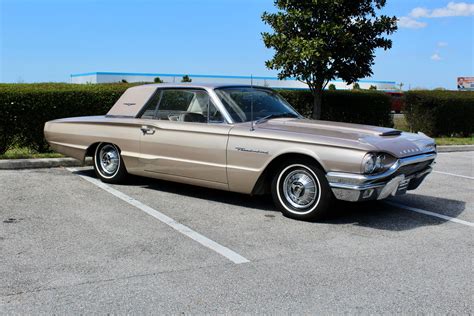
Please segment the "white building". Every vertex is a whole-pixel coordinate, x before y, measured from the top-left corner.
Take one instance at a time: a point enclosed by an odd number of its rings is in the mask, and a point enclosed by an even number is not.
[[[181,82],[182,78],[185,74],[140,73],[127,73],[105,72],[89,72],[91,73],[71,74],[71,83],[81,84],[92,83],[109,83],[125,81],[130,83],[135,82],[153,82],[155,77],[159,77],[162,81],[170,83]],[[300,89],[308,89],[307,85],[294,79],[279,80],[277,77],[241,76],[215,75],[205,75],[187,74],[193,83],[211,83],[234,84],[251,84],[252,80],[254,85],[265,86],[273,88]],[[372,85],[377,87],[377,90],[389,91],[398,89],[396,82],[387,81],[360,80],[358,83],[362,89],[369,89]],[[338,90],[351,89],[353,85],[348,85],[344,82],[340,80],[336,80],[331,82]]]

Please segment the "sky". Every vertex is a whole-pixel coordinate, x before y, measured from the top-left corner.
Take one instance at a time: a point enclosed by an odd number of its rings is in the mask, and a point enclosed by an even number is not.
[[[70,82],[70,74],[90,72],[135,72],[207,74],[211,75],[276,76],[277,72],[266,68],[264,62],[272,57],[273,52],[264,47],[260,33],[271,29],[261,21],[261,14],[265,11],[274,11],[273,0],[55,0],[0,0],[0,82]],[[404,84],[403,88],[431,88],[442,87],[455,90],[457,76],[474,76],[474,1],[418,0],[387,0],[387,5],[381,12],[399,18],[399,31],[390,37],[393,41],[393,48],[387,51],[377,50],[372,80],[393,81]]]

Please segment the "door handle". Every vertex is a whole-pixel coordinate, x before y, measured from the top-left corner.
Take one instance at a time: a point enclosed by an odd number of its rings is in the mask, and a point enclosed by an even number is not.
[[[146,134],[151,135],[155,134],[155,129],[153,128],[151,128],[147,126],[143,126],[140,128],[144,136]]]

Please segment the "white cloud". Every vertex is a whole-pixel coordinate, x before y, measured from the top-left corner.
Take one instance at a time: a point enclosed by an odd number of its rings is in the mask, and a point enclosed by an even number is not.
[[[410,16],[414,18],[425,17],[428,15],[429,15],[429,10],[425,8],[417,7],[418,8],[414,8],[410,13]]]
[[[474,4],[471,4],[463,2],[456,3],[454,2],[449,2],[446,8],[441,8],[433,10],[431,14],[432,17],[440,17],[461,16],[470,16],[474,15]]]
[[[410,16],[414,18],[422,18],[420,17],[429,18],[449,17],[462,16],[474,16],[474,4],[463,2],[449,2],[446,7],[431,9],[423,8],[419,7],[415,8],[411,11]]]
[[[430,58],[432,59],[430,60],[436,61],[440,61],[442,60],[441,56],[437,53],[433,54]]]
[[[449,2],[445,7],[430,9],[421,7],[417,7],[411,10],[409,16],[400,17],[398,21],[398,27],[403,28],[417,29],[426,27],[428,23],[417,20],[420,18],[434,18],[449,17],[470,16],[474,16],[474,3],[458,2]],[[439,47],[448,46],[446,45],[442,45],[438,44]]]
[[[398,26],[402,28],[406,28],[415,29],[423,28],[427,26],[427,23],[418,21],[412,18],[408,17],[400,17],[398,20]]]
[[[437,46],[440,47],[447,47],[448,45],[448,43],[446,42],[441,41],[437,43]]]

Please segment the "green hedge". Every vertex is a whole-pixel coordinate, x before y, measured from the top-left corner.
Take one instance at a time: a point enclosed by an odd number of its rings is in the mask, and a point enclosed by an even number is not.
[[[433,137],[442,136],[459,136],[470,137],[474,132],[474,92],[442,91],[408,91],[406,95],[405,115],[411,130],[416,131],[421,131]]]
[[[321,120],[356,123],[381,126],[389,127],[393,126],[392,118],[390,114],[391,110],[390,96],[382,92],[370,91],[332,91],[326,90],[323,95],[323,103],[321,115]],[[307,117],[311,116],[313,104],[313,96],[308,90],[278,90],[279,93],[303,115]]]
[[[48,152],[48,146],[44,139],[43,134],[44,123],[50,120],[67,117],[105,114],[120,96],[130,85],[124,84],[90,85],[55,84],[0,84],[0,154],[4,153],[8,148],[14,144],[18,146],[30,148],[39,152]]]
[[[125,90],[134,85],[130,84],[115,84],[81,85],[47,83],[45,84],[0,84],[0,154],[4,153],[13,144],[30,148],[39,152],[48,151],[48,146],[44,139],[43,134],[44,122],[58,118],[105,114]],[[390,114],[390,100],[385,94],[378,92],[328,91],[324,93],[322,118],[326,120],[361,123],[386,126],[392,126]],[[279,92],[303,115],[310,116],[313,100],[309,91],[297,90],[280,90]]]

